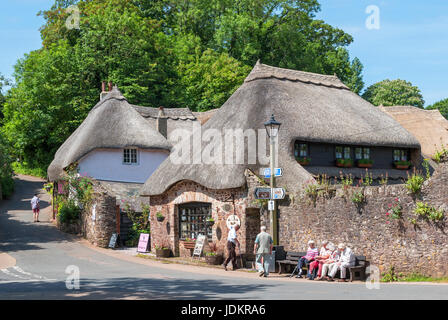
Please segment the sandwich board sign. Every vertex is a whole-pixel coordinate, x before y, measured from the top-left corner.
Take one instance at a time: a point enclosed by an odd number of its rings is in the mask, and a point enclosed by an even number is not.
[[[285,197],[285,190],[282,188],[273,188],[272,195],[272,199],[279,200],[284,199]]]
[[[117,243],[118,235],[117,233],[113,233],[110,240],[109,244],[109,248],[115,248]]]
[[[271,169],[269,168],[261,168],[260,170],[260,174],[264,176],[266,178],[270,178],[271,176]],[[277,177],[281,177],[283,174],[283,169],[281,168],[274,168],[274,176]]]
[[[271,199],[271,188],[256,188],[255,191],[255,198],[259,200],[267,200]]]
[[[145,253],[148,252],[149,236],[149,234],[145,234],[143,232],[140,236],[138,245],[137,252]]]
[[[203,248],[205,241],[205,235],[199,235],[197,238],[195,247],[193,253],[193,259],[196,254],[199,258],[201,256]]]

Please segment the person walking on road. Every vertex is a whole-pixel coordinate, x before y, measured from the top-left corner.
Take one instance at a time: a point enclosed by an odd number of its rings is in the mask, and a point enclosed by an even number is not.
[[[257,269],[259,273],[259,276],[267,277],[269,274],[269,258],[272,254],[273,244],[273,240],[271,236],[266,232],[266,226],[263,226],[260,228],[261,232],[257,236],[255,242],[254,250],[254,254],[256,254],[256,263]]]
[[[228,233],[227,244],[228,254],[229,254],[223,265],[224,268],[227,272],[227,266],[230,261],[232,261],[233,270],[237,269],[236,257],[236,253],[235,250],[237,245],[240,252],[240,244],[237,238],[237,232],[241,226],[237,225],[233,225],[230,229]]]
[[[35,222],[41,222],[39,221],[40,203],[40,199],[39,199],[37,194],[35,194],[33,198],[31,200],[31,205],[33,213],[34,221]]]

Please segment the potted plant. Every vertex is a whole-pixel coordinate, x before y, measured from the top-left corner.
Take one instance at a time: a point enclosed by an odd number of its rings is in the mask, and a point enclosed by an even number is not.
[[[156,257],[162,258],[166,258],[170,257],[171,250],[169,249],[168,245],[164,242],[160,245],[156,245],[155,247],[156,253]]]
[[[220,253],[218,253],[218,247],[216,242],[214,242],[208,244],[210,250],[205,253],[205,259],[207,264],[212,265],[220,265],[223,261],[223,255]]]
[[[161,212],[157,212],[156,215],[156,217],[157,221],[162,222],[164,219],[165,218]]]
[[[360,168],[371,168],[373,165],[373,160],[369,159],[361,159],[357,161],[357,166]]]
[[[196,239],[194,239],[186,238],[183,242],[184,248],[187,249],[194,249],[196,244]]]
[[[307,157],[296,157],[296,160],[300,165],[305,166],[310,164],[311,160],[311,158]]]
[[[212,227],[215,223],[215,220],[213,218],[209,217],[206,219],[206,223],[208,227]]]
[[[339,167],[349,168],[352,167],[353,163],[352,159],[337,159],[336,162],[336,166]]]
[[[395,160],[394,165],[396,169],[405,170],[409,169],[410,165],[411,167],[411,162],[409,161],[396,161]]]

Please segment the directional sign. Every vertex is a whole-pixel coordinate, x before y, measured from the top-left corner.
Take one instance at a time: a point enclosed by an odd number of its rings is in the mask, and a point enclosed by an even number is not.
[[[271,199],[271,188],[256,188],[255,191],[255,198],[261,200],[267,200]]]
[[[260,170],[260,174],[264,176],[266,178],[270,178],[271,176],[271,169],[269,168],[261,168]],[[283,169],[281,168],[274,168],[274,173],[275,177],[281,177],[283,174]]]
[[[285,197],[285,190],[282,188],[273,188],[272,197],[272,199],[278,200],[286,198]]]

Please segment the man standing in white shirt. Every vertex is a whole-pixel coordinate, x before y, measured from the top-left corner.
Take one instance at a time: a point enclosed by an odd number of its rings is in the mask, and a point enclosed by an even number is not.
[[[35,222],[41,222],[37,219],[39,218],[40,206],[40,200],[37,195],[36,193],[33,198],[31,200],[31,205],[33,213],[34,221]]]
[[[232,226],[229,231],[228,234],[227,243],[227,247],[229,254],[223,265],[224,268],[227,272],[227,265],[231,260],[232,262],[233,270],[237,270],[236,255],[235,249],[238,244],[238,248],[240,251],[240,244],[237,238],[237,231],[238,231],[240,227],[237,223],[236,225]]]
[[[340,243],[338,246],[339,254],[339,258],[337,262],[333,265],[331,270],[329,273],[330,279],[329,277],[328,281],[334,281],[334,278],[338,270],[340,270],[341,278],[338,282],[346,282],[345,277],[346,279],[346,269],[355,265],[355,256],[352,250],[345,245],[344,243]]]

